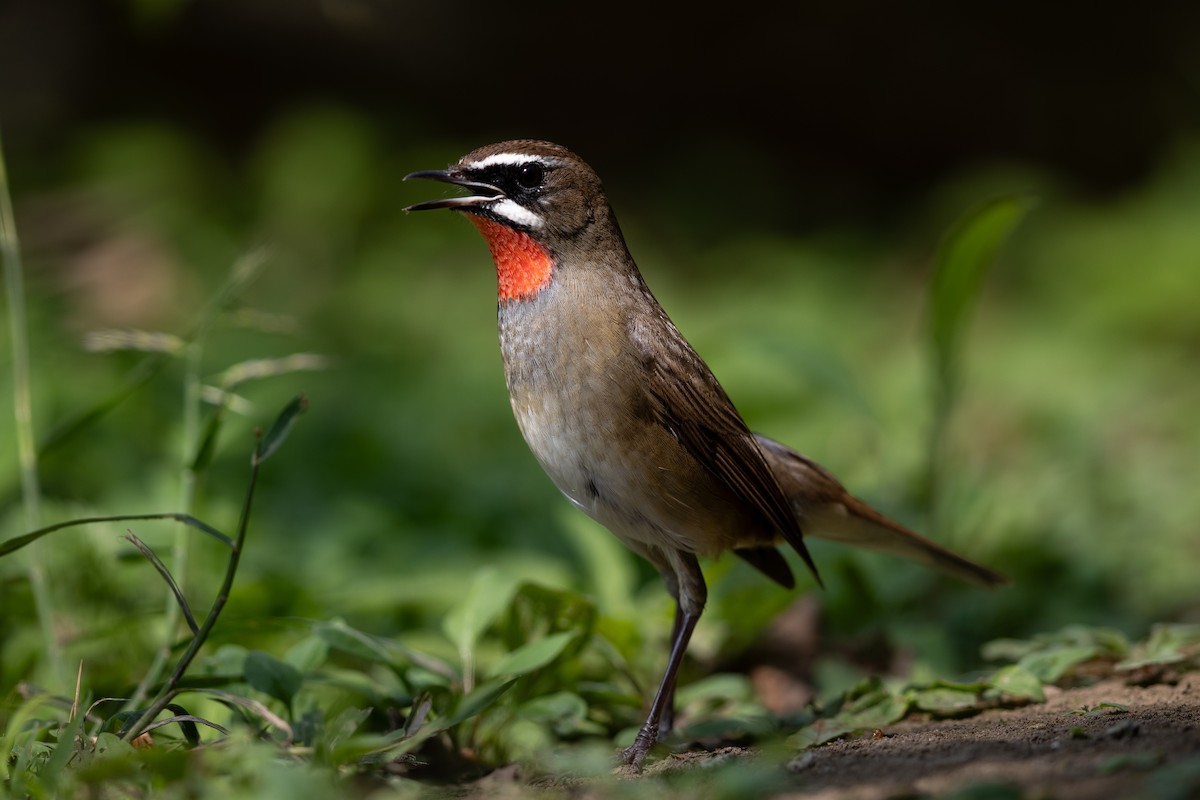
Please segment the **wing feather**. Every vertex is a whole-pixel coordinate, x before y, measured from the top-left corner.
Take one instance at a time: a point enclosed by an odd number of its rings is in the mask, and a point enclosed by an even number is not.
[[[799,523],[755,439],[723,389],[699,356],[689,349],[665,357],[662,353],[644,353],[643,362],[647,369],[646,389],[659,424],[666,428],[692,457],[733,492],[759,512],[800,555],[819,584],[823,585],[816,567],[804,543]]]

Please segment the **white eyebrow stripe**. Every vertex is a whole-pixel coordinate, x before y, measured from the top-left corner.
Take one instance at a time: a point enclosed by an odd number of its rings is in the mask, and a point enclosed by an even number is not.
[[[543,227],[543,220],[539,215],[529,210],[509,198],[503,198],[488,205],[488,209],[497,215],[528,228],[535,229]]]
[[[488,156],[478,161],[474,161],[463,165],[463,168],[476,169],[483,169],[491,166],[504,165],[520,165],[534,163],[554,166],[558,160],[530,154],[503,152]]]

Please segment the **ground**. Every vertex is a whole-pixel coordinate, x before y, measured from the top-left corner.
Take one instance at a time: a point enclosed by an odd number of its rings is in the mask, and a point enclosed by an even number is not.
[[[905,721],[878,737],[836,742],[808,752],[792,763],[799,779],[794,796],[839,800],[858,800],[944,793],[973,784],[1011,784],[1023,790],[1019,796],[1076,798],[1159,797],[1166,788],[1154,785],[1165,781],[1192,785],[1180,797],[1200,796],[1200,672],[1182,677],[1176,685],[1130,686],[1114,678],[1089,687],[1055,692],[1046,703],[1008,710],[991,710],[967,719],[931,722]],[[1187,762],[1192,776],[1176,775],[1168,768]],[[1091,715],[1079,712],[1095,708]]]
[[[613,771],[619,784],[663,780],[663,796],[673,796],[678,777],[738,763],[779,779],[761,784],[771,789],[744,795],[821,800],[876,800],[919,797],[994,798],[1070,798],[1074,800],[1115,800],[1119,798],[1200,798],[1200,671],[1179,676],[1167,674],[1151,685],[1131,685],[1127,680],[1111,678],[1083,688],[1049,689],[1047,702],[1010,709],[992,709],[967,718],[951,720],[907,720],[860,738],[837,741],[799,753],[787,761],[749,747],[669,755],[648,765],[640,776],[623,767]],[[506,796],[514,789],[581,798],[606,798],[621,792],[609,779],[530,776],[515,767],[496,772],[464,793],[469,796]]]

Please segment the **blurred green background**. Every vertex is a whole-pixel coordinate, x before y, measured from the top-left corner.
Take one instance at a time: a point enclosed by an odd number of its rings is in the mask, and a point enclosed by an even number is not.
[[[437,650],[440,621],[483,566],[594,596],[601,613],[644,631],[648,678],[664,659],[670,604],[650,568],[609,549],[608,534],[569,509],[526,451],[509,411],[495,338],[494,278],[484,245],[451,213],[407,218],[401,208],[430,196],[431,187],[400,183],[408,171],[442,167],[475,146],[513,136],[551,138],[576,150],[601,173],[635,256],[664,307],[710,364],[753,428],[793,445],[832,470],[859,496],[963,553],[1011,575],[1014,587],[985,593],[900,562],[813,543],[828,589],[817,597],[822,640],[817,679],[860,670],[976,670],[980,643],[1085,622],[1142,636],[1152,622],[1200,617],[1200,49],[1197,5],[1146,3],[1121,15],[1063,5],[850,2],[653,14],[644,6],[480,3],[11,0],[0,9],[0,122],[24,261],[36,432],[41,443],[42,523],[86,515],[178,510],[183,499],[185,361],[166,356],[151,375],[144,350],[85,348],[90,333],[116,329],[189,336],[240,258],[262,258],[261,272],[206,335],[199,371],[208,385],[245,360],[316,353],[326,365],[241,384],[195,495],[195,514],[223,529],[233,527],[245,485],[252,432],[301,390],[312,408],[263,475],[245,563],[217,639],[278,653],[297,639],[304,619],[344,618],[361,629]],[[47,666],[26,572],[29,557],[44,564],[55,606],[54,633],[71,667],[84,659],[98,696],[135,682],[159,639],[166,589],[111,525],[59,535],[0,563],[0,692],[24,679],[69,692]],[[949,226],[983,202],[1009,193],[1037,199],[991,272],[964,342],[958,401],[945,423],[945,479],[932,499],[924,485],[936,408],[926,302],[933,254]],[[736,666],[775,613],[798,599],[728,560],[708,566],[713,598],[692,650],[695,671]],[[12,409],[10,327],[0,332],[0,539],[25,531]],[[215,591],[225,553],[196,539],[185,583],[201,599]],[[134,532],[168,557],[174,529],[149,523]],[[55,433],[97,407],[108,411],[61,440]]]

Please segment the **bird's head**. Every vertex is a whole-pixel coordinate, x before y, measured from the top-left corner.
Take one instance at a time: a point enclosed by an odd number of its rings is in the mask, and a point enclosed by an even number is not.
[[[515,140],[480,147],[466,155],[448,169],[421,171],[407,175],[405,179],[427,179],[452,184],[468,191],[466,195],[436,199],[409,206],[406,211],[448,209],[465,213],[483,234],[496,262],[501,300],[522,298],[536,293],[549,282],[555,261],[591,239],[600,230],[615,229],[599,177],[582,159],[564,147],[545,141]]]

